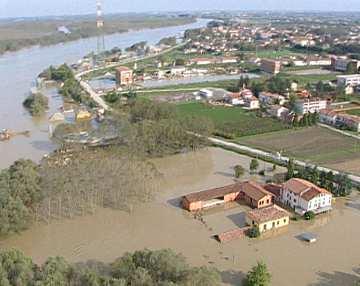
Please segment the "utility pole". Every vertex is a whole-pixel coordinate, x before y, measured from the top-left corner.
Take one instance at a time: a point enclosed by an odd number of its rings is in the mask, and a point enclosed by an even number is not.
[[[102,5],[102,1],[100,0],[96,0],[96,7],[97,11],[96,16],[96,21],[98,33],[97,38],[97,55],[98,55],[105,51],[105,43],[104,32],[103,27],[104,29],[104,23]]]

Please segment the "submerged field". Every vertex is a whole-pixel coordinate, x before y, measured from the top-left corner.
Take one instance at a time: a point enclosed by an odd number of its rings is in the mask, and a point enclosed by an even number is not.
[[[239,107],[234,107],[214,106],[194,102],[177,105],[177,109],[180,115],[190,115],[209,118],[214,123],[217,134],[227,137],[232,137],[252,135],[281,130],[289,128],[289,126],[277,120],[270,118],[259,118],[254,111],[247,111]]]
[[[256,240],[242,239],[226,244],[221,244],[212,238],[214,234],[243,225],[244,212],[249,208],[236,204],[217,208],[205,213],[203,223],[197,220],[179,207],[179,198],[186,193],[227,185],[233,182],[233,165],[240,164],[248,169],[250,158],[216,148],[211,148],[195,153],[182,154],[154,160],[154,163],[163,176],[157,198],[152,202],[136,206],[130,213],[102,208],[94,215],[54,221],[49,224],[39,224],[22,233],[0,242],[0,248],[15,247],[23,251],[37,262],[42,262],[49,256],[63,256],[72,262],[91,260],[109,262],[129,251],[147,248],[154,249],[170,248],[183,254],[192,265],[203,265],[214,266],[220,270],[224,285],[233,286],[241,286],[240,282],[250,268],[259,260],[265,260],[272,274],[272,286],[352,286],[359,277],[356,270],[359,265],[360,250],[358,243],[360,228],[356,227],[360,218],[360,196],[356,194],[348,200],[338,199],[335,204],[335,209],[331,214],[318,217],[315,221],[309,222],[301,221],[291,222],[290,226]],[[296,237],[306,231],[314,232],[318,237],[318,242],[309,246]],[[263,181],[267,178],[255,176],[254,180]],[[266,168],[272,168],[271,164],[260,163]],[[242,180],[251,177],[247,171]],[[278,168],[277,172],[283,172],[284,168]]]
[[[281,152],[285,155],[313,163],[356,174],[360,174],[360,141],[352,138],[347,137],[327,129],[319,127],[311,127],[302,129],[292,130],[288,130],[280,132],[269,133],[261,135],[239,138],[236,142],[271,152]]]

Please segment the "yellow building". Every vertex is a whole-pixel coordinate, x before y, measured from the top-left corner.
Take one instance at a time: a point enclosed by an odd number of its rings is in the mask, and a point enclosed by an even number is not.
[[[264,208],[259,209],[255,209],[248,212],[246,216],[246,221],[248,225],[253,226],[258,226],[261,233],[271,230],[283,227],[288,225],[290,221],[290,217],[288,212],[276,205],[272,205],[272,206]]]

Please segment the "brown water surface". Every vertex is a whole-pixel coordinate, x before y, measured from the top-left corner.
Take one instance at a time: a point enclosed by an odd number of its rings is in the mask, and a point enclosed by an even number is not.
[[[360,198],[357,194],[348,200],[341,199],[336,202],[334,211],[329,215],[320,216],[313,222],[292,222],[289,227],[257,240],[244,239],[221,245],[211,237],[218,232],[234,228],[243,222],[243,216],[248,207],[232,205],[209,211],[204,217],[206,225],[192,218],[178,206],[180,196],[190,192],[223,185],[233,182],[232,167],[240,162],[245,168],[249,164],[250,158],[212,147],[199,152],[174,156],[154,161],[164,176],[161,186],[161,191],[154,202],[135,207],[132,213],[103,209],[99,210],[96,215],[55,222],[48,225],[38,224],[19,235],[15,235],[1,242],[1,248],[17,247],[38,262],[43,262],[48,256],[61,255],[73,262],[95,259],[110,262],[125,252],[146,248],[156,249],[171,248],[184,254],[193,265],[213,265],[221,270],[226,285],[238,285],[238,282],[256,261],[263,260],[268,264],[273,276],[273,286],[297,286],[310,285],[314,286],[337,285],[352,286],[357,277],[356,270],[360,265],[359,229],[360,211]],[[305,231],[310,231],[318,235],[318,242],[310,245],[295,238]],[[250,174],[246,174],[243,179],[248,178]]]

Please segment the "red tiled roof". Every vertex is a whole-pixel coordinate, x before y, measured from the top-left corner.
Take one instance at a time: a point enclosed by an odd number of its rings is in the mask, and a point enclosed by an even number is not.
[[[278,198],[280,197],[282,185],[274,184],[267,184],[263,186],[265,190],[266,190],[271,193],[276,197]]]
[[[189,202],[194,202],[205,201],[213,199],[227,195],[227,194],[239,192],[239,188],[238,184],[235,184],[231,185],[218,188],[211,189],[189,194],[183,197]]]
[[[273,196],[273,194],[267,191],[264,187],[257,183],[252,181],[248,181],[241,184],[241,191],[247,195],[248,197],[252,198],[257,201],[262,199],[266,197],[267,196]]]
[[[289,213],[283,209],[276,205],[272,205],[272,206],[260,209],[255,209],[248,212],[247,216],[252,220],[259,224],[264,222],[281,219],[289,216]]]
[[[293,178],[286,182],[284,185],[285,188],[298,195],[301,195],[302,198],[308,201],[312,199],[320,194],[331,194],[330,192],[325,189],[321,188],[310,182],[302,179],[297,178]]]
[[[125,71],[131,71],[131,69],[125,66],[120,66],[115,69],[118,71],[122,71],[120,72]]]

